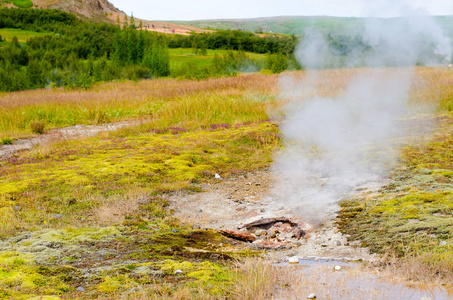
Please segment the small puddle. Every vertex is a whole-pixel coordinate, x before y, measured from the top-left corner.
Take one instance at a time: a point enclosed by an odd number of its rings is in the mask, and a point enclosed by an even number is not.
[[[444,300],[453,299],[453,290],[442,286],[430,285],[412,284],[400,279],[363,270],[361,263],[337,260],[317,259],[312,258],[310,259],[299,259],[299,264],[290,265],[288,262],[277,264],[282,267],[297,268],[297,272],[292,272],[291,278],[294,286],[289,290],[281,290],[282,295],[277,299],[292,299],[296,293],[300,299],[305,299],[311,293],[316,294],[317,299],[374,299],[429,300]],[[340,270],[335,270],[335,266],[341,266]]]

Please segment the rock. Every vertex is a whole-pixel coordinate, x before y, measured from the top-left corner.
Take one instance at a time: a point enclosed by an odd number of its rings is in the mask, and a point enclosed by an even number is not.
[[[260,212],[264,213],[266,211],[264,210],[266,209],[262,208],[261,207]]]
[[[218,174],[216,172],[215,177],[215,179],[222,179],[222,177]]]
[[[302,244],[300,241],[296,241],[294,244],[297,246],[301,246]]]
[[[176,270],[175,273],[175,275],[178,275],[183,274],[183,271],[181,270]]]
[[[447,244],[447,242],[445,241],[441,241],[439,244],[439,246],[446,246]]]
[[[14,206],[13,210],[14,208],[14,211],[20,211],[21,209],[21,207],[19,206]]]
[[[301,229],[298,227],[294,230],[294,234],[297,239],[299,239],[305,236],[305,231]]]
[[[177,233],[177,230],[176,229],[172,229],[171,232],[176,233]]]
[[[199,209],[199,213],[203,212],[203,210],[201,209]]]
[[[192,225],[192,229],[196,230],[202,228],[198,225]]]
[[[62,215],[60,214],[53,214],[52,216],[57,219],[61,219],[62,217]]]
[[[291,264],[298,264],[299,262],[299,258],[296,256],[288,258],[288,262]]]
[[[255,235],[258,236],[264,236],[268,233],[267,232],[266,230],[259,229],[255,231]]]
[[[342,246],[342,245],[341,241],[337,240],[336,242],[335,240],[335,245],[338,246]]]
[[[79,286],[76,290],[78,292],[86,292],[86,291],[83,287]]]
[[[279,222],[291,224],[289,225],[293,226],[298,226],[298,224],[292,221],[285,217],[279,217],[277,218],[264,218],[245,224],[241,226],[241,228],[245,228],[250,229],[248,228],[255,227],[264,225],[273,224]]]
[[[225,236],[238,240],[248,242],[253,242],[257,239],[254,236],[248,233],[244,232],[240,232],[228,230],[220,230],[220,233]]]
[[[315,293],[312,293],[308,295],[307,298],[308,299],[316,299],[317,298]]]
[[[334,270],[339,271],[342,269],[341,266],[337,265],[334,267]]]
[[[271,229],[269,230],[268,231],[268,236],[272,238],[275,238],[277,233],[276,230]]]

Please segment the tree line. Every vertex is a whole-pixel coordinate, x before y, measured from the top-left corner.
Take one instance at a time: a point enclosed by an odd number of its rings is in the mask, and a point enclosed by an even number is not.
[[[42,10],[2,8],[0,12],[0,28],[13,28],[50,33],[46,35],[36,36],[28,39],[26,43],[20,43],[15,36],[10,43],[3,43],[3,47],[0,46],[0,91],[12,91],[56,86],[77,87],[88,87],[97,81],[107,81],[115,79],[137,79],[169,75],[169,60],[165,37],[156,33],[135,30],[128,26],[123,27],[102,23],[92,23],[79,20],[72,14],[56,10]]]
[[[233,75],[240,71],[258,71],[262,69],[269,69],[276,73],[288,69],[298,69],[303,68],[295,58],[296,48],[303,36],[257,34],[236,30],[221,30],[209,33],[194,33],[188,36],[178,35],[167,35],[138,29],[135,21],[132,17],[123,24],[96,23],[79,20],[75,15],[57,10],[0,8],[0,28],[13,28],[48,33],[30,38],[24,43],[20,43],[16,37],[10,42],[0,42],[0,91],[12,91],[56,86],[79,87],[86,88],[99,81],[108,81],[116,79],[131,79],[152,78],[162,76],[180,76],[192,78],[204,78],[212,76]],[[327,34],[326,39],[332,54],[332,61],[324,67],[349,67],[346,57],[357,56],[356,66],[360,66],[361,57],[377,51],[359,36],[337,35]],[[216,55],[209,65],[198,65],[190,62],[170,71],[170,61],[168,48],[193,48],[195,53],[206,55],[207,49],[232,50],[222,55]],[[266,54],[265,62],[250,58],[247,52]],[[424,52],[424,57],[432,57],[435,49],[427,42]]]

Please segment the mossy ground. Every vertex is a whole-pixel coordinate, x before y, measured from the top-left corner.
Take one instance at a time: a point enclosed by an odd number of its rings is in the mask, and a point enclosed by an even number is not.
[[[131,132],[116,135],[66,142],[41,152],[10,159],[0,164],[0,201],[2,205],[2,214],[0,226],[0,235],[11,234],[18,230],[57,227],[89,221],[93,211],[100,203],[125,194],[132,190],[147,195],[152,195],[184,189],[196,191],[198,181],[213,178],[215,173],[219,173],[223,176],[269,166],[272,159],[272,151],[279,144],[278,127],[268,122],[254,124],[240,125],[227,129],[223,128],[199,130],[187,132],[181,128],[170,128],[165,133],[145,132]]]
[[[166,201],[161,195],[181,190],[196,192],[200,190],[199,182],[214,180],[214,175],[230,176],[269,166],[273,152],[280,143],[277,126],[267,121],[236,125],[222,124],[191,130],[175,127],[156,130],[141,126],[92,138],[64,142],[41,148],[1,163],[0,194],[2,213],[0,217],[0,254],[0,261],[5,279],[0,282],[0,288],[4,298],[27,299],[31,297],[62,297],[69,299],[133,297],[138,294],[169,298],[182,283],[194,297],[205,298],[229,295],[234,270],[231,261],[250,254],[248,250],[231,246],[234,242],[211,230],[192,230],[190,226],[178,222],[166,208]],[[98,209],[116,201],[123,201],[126,212],[110,211],[123,216],[106,228],[98,225],[112,223],[95,216]],[[86,288],[86,293],[76,293],[79,286]],[[183,270],[183,275],[174,275],[175,268]],[[206,294],[198,295],[201,287]]]
[[[453,166],[453,115],[448,114],[435,117],[435,133],[430,141],[421,145],[409,146],[403,149],[400,166],[391,174],[391,183],[383,187],[378,194],[362,195],[345,202],[339,216],[338,224],[342,231],[349,234],[353,240],[359,239],[374,252],[402,257],[416,256],[425,257],[428,253],[430,258],[429,264],[434,265],[446,272],[453,272],[453,266],[451,262],[453,258],[453,180],[452,176]]]

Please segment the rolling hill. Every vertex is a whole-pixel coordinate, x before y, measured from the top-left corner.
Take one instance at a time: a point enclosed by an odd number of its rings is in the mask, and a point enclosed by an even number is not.
[[[207,20],[185,21],[168,21],[179,24],[194,26],[201,28],[220,29],[236,29],[254,32],[267,32],[299,35],[303,34],[307,28],[314,27],[322,32],[343,33],[357,34],[364,28],[367,18],[355,18],[319,16],[281,16],[279,17],[273,17],[246,19],[229,19]],[[453,16],[436,16],[435,19],[447,34],[453,37]],[[390,22],[395,19],[386,19]]]

